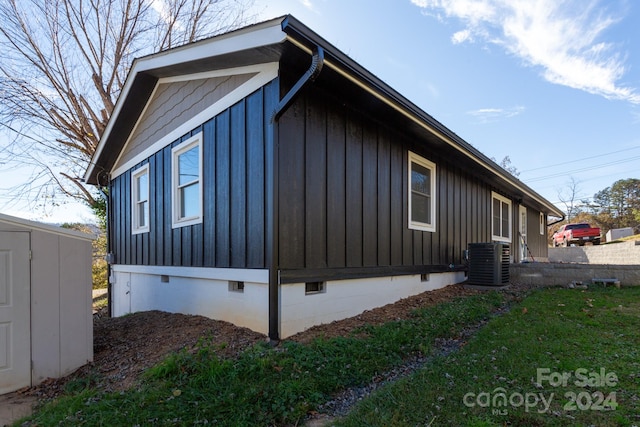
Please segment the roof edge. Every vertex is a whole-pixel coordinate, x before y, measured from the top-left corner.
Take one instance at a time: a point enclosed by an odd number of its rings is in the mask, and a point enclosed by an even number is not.
[[[151,78],[152,71],[162,67],[194,61],[208,57],[221,55],[243,49],[253,48],[282,42],[286,39],[286,35],[282,30],[282,23],[288,16],[282,16],[248,26],[242,28],[163,51],[158,52],[134,59],[120,94],[117,100],[106,127],[82,179],[86,182],[91,182],[97,179],[96,167],[107,142],[111,137],[116,119],[122,111],[123,106],[127,101],[138,76],[142,77]],[[253,45],[250,41],[243,44],[239,38],[246,34],[255,34],[260,31],[259,36],[253,38]]]
[[[282,22],[282,28],[287,34],[291,42],[311,54],[314,47],[320,45],[325,51],[325,64],[351,80],[444,141],[480,165],[488,169],[515,188],[521,191],[547,208],[547,213],[559,216],[565,215],[556,206],[511,174],[437,120],[341,51],[291,15],[287,15]]]

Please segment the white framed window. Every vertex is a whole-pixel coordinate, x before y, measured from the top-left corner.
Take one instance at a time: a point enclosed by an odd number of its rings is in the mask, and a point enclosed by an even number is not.
[[[172,148],[172,207],[173,215],[172,227],[177,228],[202,222],[202,152],[201,133]]]
[[[540,235],[545,235],[545,217],[543,212],[540,212],[539,221],[539,231]]]
[[[512,215],[512,202],[508,199],[496,193],[492,192],[492,240],[511,243]]]
[[[435,232],[436,228],[436,164],[414,153],[408,152],[408,211],[409,219],[408,223],[410,229]]]
[[[146,164],[133,172],[131,180],[131,193],[132,201],[131,206],[132,230],[132,234],[137,234],[147,232],[149,232],[149,164]]]

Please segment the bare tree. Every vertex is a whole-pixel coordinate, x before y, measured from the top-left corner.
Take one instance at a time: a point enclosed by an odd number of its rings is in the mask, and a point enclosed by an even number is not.
[[[500,168],[501,167],[512,175],[517,178],[519,177],[520,173],[518,170],[512,163],[510,156],[506,155],[499,163]],[[498,163],[496,159],[492,157],[491,159],[495,162]]]
[[[570,178],[566,185],[563,189],[559,189],[557,192],[559,200],[565,205],[565,211],[567,215],[567,222],[571,222],[572,219],[579,210],[579,208],[577,205],[580,201],[579,197],[579,193],[581,190],[579,185],[579,181],[572,177]]]
[[[253,0],[0,0],[0,47],[3,59],[0,65],[0,127],[8,131],[9,141],[0,145],[0,164],[5,168],[29,167],[33,174],[28,181],[12,189],[15,196],[27,197],[36,203],[57,199],[60,194],[88,203],[93,208],[100,206],[100,196],[94,189],[83,185],[81,178],[95,150],[108,121],[134,58],[210,36],[247,23],[250,18],[246,15]]]

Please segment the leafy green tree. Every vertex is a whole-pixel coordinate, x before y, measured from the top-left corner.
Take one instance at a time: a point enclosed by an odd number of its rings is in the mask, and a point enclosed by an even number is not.
[[[617,181],[609,187],[599,192],[594,195],[594,201],[601,206],[598,216],[609,228],[637,227],[638,223],[638,213],[640,210],[640,179],[629,178]]]

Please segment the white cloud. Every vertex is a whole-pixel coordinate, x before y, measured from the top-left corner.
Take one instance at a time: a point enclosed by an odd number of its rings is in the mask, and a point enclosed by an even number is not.
[[[460,44],[465,42],[466,41],[472,41],[473,37],[472,39],[471,31],[467,29],[461,31],[459,31],[453,34],[451,38],[453,43],[456,44]]]
[[[303,6],[312,11],[314,11],[314,6],[311,1],[312,0],[299,0],[299,1]]]
[[[441,15],[460,20],[465,27],[451,36],[454,44],[480,40],[502,46],[506,51],[523,60],[526,64],[541,68],[543,77],[549,82],[567,86],[611,99],[626,100],[640,105],[640,97],[635,88],[625,86],[619,82],[625,73],[624,56],[613,43],[602,41],[604,32],[621,19],[608,12],[599,0],[410,0],[414,4],[422,8],[425,13]]]
[[[517,106],[509,108],[483,108],[467,112],[468,114],[473,116],[478,119],[480,123],[487,123],[499,121],[499,120],[513,117],[523,113],[525,110],[525,106]]]

